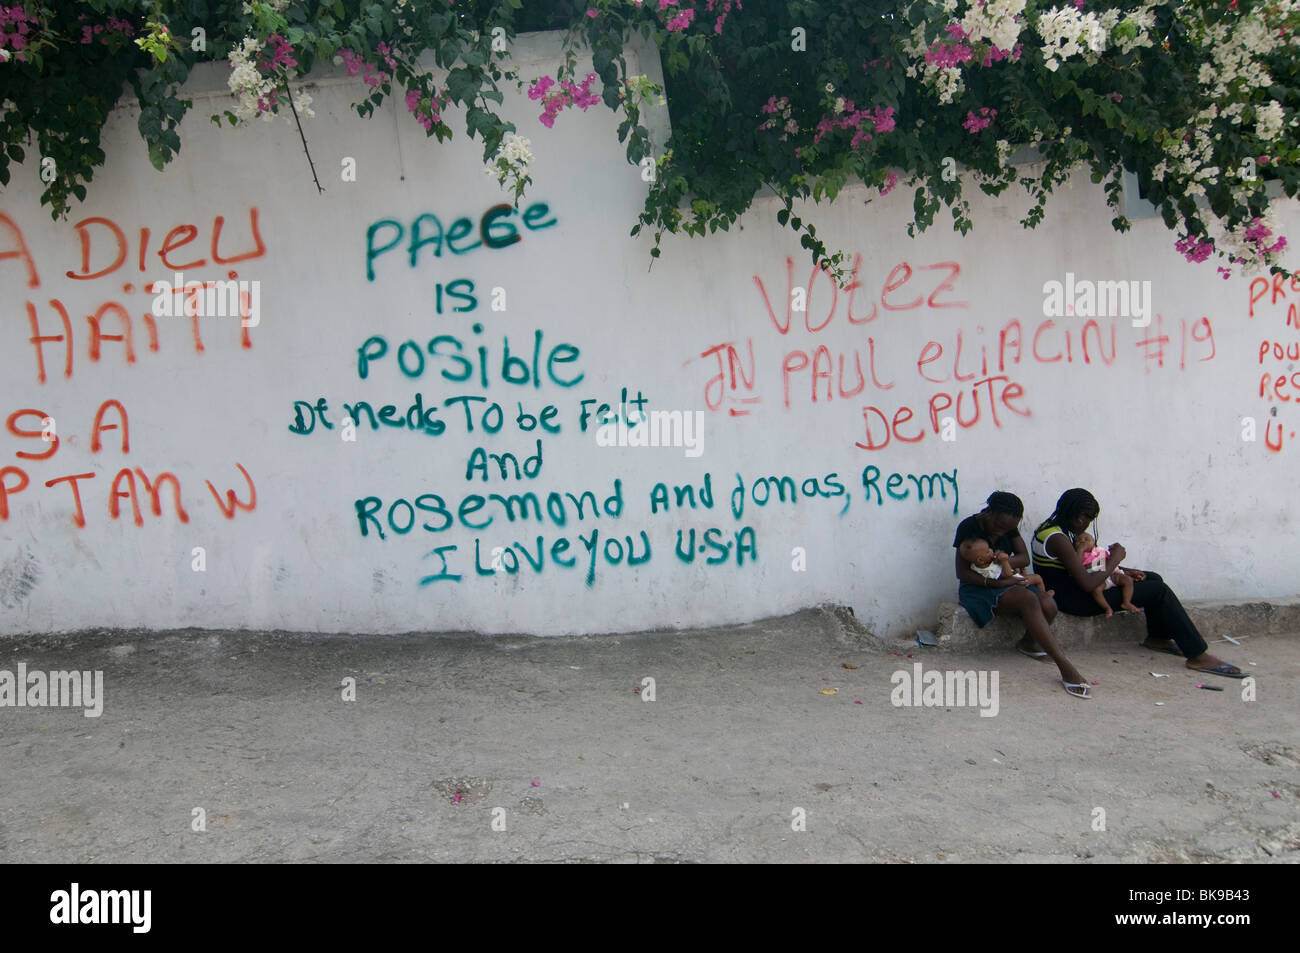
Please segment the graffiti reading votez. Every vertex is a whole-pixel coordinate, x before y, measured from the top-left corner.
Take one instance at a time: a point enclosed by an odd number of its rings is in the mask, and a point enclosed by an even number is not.
[[[785,258],[784,308],[778,290],[758,273],[751,275],[760,307],[785,349],[777,362],[758,364],[753,337],[712,344],[687,361],[712,359],[715,372],[704,385],[705,403],[715,413],[726,406],[730,417],[748,416],[763,404],[762,380],[778,380],[780,405],[785,412],[829,406],[842,400],[859,400],[863,420],[853,446],[874,452],[898,444],[914,444],[942,434],[945,418],[964,430],[986,423],[1001,429],[1008,420],[1033,416],[1025,386],[1013,376],[1023,363],[1110,367],[1122,357],[1118,334],[1131,323],[1118,317],[1073,321],[1007,319],[998,326],[955,327],[946,338],[929,340],[899,364],[872,332],[872,324],[893,313],[964,313],[972,306],[958,295],[962,266],[953,260],[928,264],[896,263],[876,289],[860,277],[863,256],[856,255],[848,285],[842,292],[828,273],[814,267],[806,284],[796,284],[793,258]],[[1178,369],[1213,359],[1216,350],[1209,318],[1178,318]],[[1172,364],[1172,338],[1162,314],[1132,345],[1144,360],[1144,373]],[[829,328],[842,339],[844,328],[863,328],[867,337],[853,347],[837,347],[818,338]],[[801,330],[811,338],[805,346],[792,346],[784,341]],[[891,397],[899,383],[910,394],[922,388],[916,399]]]

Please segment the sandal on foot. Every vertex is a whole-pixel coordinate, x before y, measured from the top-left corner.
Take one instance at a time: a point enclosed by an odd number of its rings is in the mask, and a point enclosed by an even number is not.
[[[1032,652],[1026,650],[1016,645],[1016,650],[1021,654],[1032,659],[1039,660],[1046,659],[1049,657],[1048,653],[1044,651]]]
[[[1225,663],[1221,663],[1212,668],[1204,669],[1191,668],[1192,671],[1219,675],[1225,677],[1242,679],[1248,676],[1235,666]]]
[[[1062,683],[1067,693],[1074,697],[1086,699],[1092,699],[1093,697],[1090,692],[1091,685],[1086,682],[1077,684],[1069,683],[1062,678]]]

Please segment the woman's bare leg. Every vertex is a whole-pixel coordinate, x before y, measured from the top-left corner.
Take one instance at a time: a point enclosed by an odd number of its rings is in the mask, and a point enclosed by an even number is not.
[[[1058,608],[1054,599],[1054,590],[1049,590],[1045,593],[1038,593],[1037,597],[1046,622],[1050,627],[1058,612]],[[1021,639],[1017,644],[1019,648],[1027,654],[1032,654],[1041,651],[1039,644],[1026,629]]]
[[[1038,594],[1023,587],[1015,587],[1001,596],[995,608],[995,614],[1001,616],[1018,616],[1024,620],[1027,632],[1058,666],[1063,680],[1073,684],[1086,684],[1085,679],[1069,660],[1053,636]]]

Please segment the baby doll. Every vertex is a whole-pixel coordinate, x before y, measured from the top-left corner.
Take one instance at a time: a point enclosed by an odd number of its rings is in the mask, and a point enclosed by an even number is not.
[[[1122,597],[1121,608],[1128,611],[1141,611],[1131,601],[1134,589],[1134,581],[1118,568],[1111,573],[1102,587],[1092,591],[1093,598],[1105,611],[1105,617],[1109,618],[1114,614],[1103,594],[1104,590],[1111,588],[1117,585],[1121,588]],[[1085,568],[1090,572],[1104,572],[1109,552],[1097,545],[1094,537],[1084,531],[1075,538],[1076,549]]]
[[[1037,585],[1041,588],[1045,588],[1042,577],[1036,574],[1022,575],[1010,567],[1008,555],[1001,553],[996,554],[985,540],[976,538],[963,541],[959,549],[962,558],[971,560],[971,569],[990,579],[1013,578],[1027,585]]]

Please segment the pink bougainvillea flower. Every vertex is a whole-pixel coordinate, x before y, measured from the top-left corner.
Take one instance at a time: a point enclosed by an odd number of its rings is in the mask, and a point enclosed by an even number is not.
[[[1213,242],[1208,240],[1201,240],[1190,236],[1175,243],[1175,247],[1189,262],[1198,263],[1205,261],[1213,251]]]
[[[961,125],[971,133],[975,134],[991,125],[992,120],[997,114],[996,110],[985,107],[981,107],[978,117],[974,111],[968,111],[967,119]]]
[[[555,82],[553,78],[549,76],[543,76],[534,83],[530,88],[528,92],[528,97],[533,100],[541,99]]]
[[[1009,55],[1014,58],[1019,53],[1011,54],[995,46],[991,46],[989,51],[986,53],[981,65],[988,68],[992,63],[1008,58]]]
[[[360,73],[364,62],[363,57],[359,54],[351,50],[345,49],[340,51],[340,56],[343,60],[349,77],[355,77]]]
[[[590,87],[598,78],[597,73],[588,73],[581,84],[576,84],[567,79],[561,81],[557,90],[551,91],[556,82],[550,77],[542,77],[533,84],[528,93],[530,99],[543,100],[544,112],[538,119],[549,128],[553,128],[554,122],[560,111],[566,106],[575,105],[585,110],[590,106],[600,102],[600,97],[590,91]]]
[[[937,39],[926,52],[925,59],[927,64],[934,64],[944,68],[957,66],[973,58],[974,54],[970,46],[963,43],[945,43]]]
[[[266,40],[265,51],[271,53],[271,60],[260,67],[265,71],[275,70],[280,67],[291,68],[297,66],[297,62],[292,56],[292,45],[284,38],[277,34],[271,34]]]

